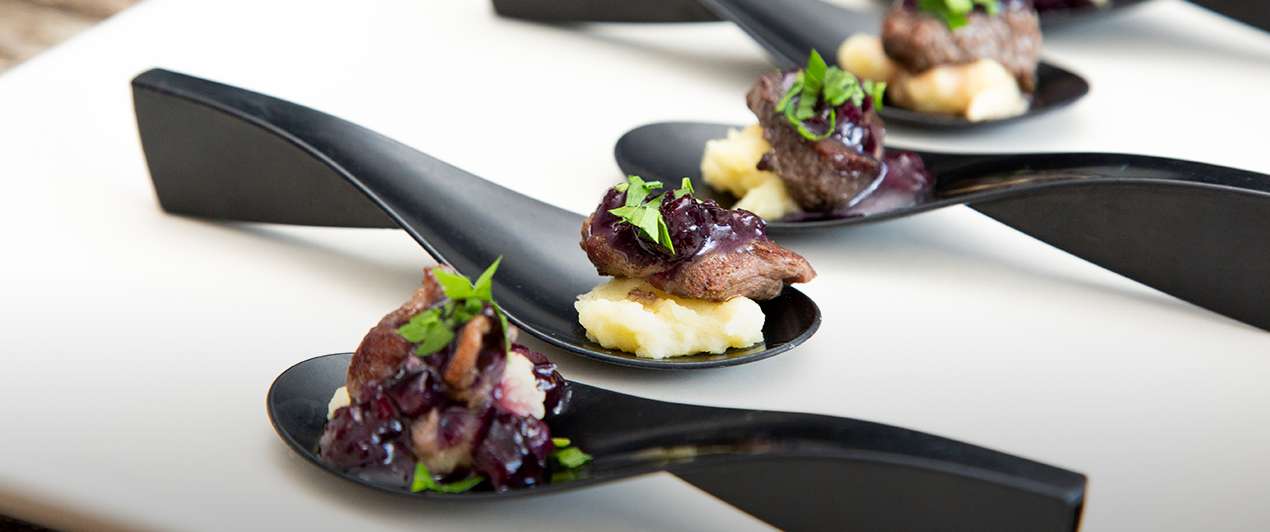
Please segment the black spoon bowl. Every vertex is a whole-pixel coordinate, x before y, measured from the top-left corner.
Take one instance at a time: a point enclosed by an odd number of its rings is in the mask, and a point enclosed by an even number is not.
[[[618,365],[654,369],[701,369],[749,363],[789,351],[809,338],[819,328],[820,312],[813,300],[789,286],[777,298],[759,303],[767,318],[763,330],[765,344],[715,355],[649,359],[602,347],[588,339],[573,306],[576,297],[604,282],[578,245],[583,217],[511,191],[359,126],[295,104],[245,90],[163,70],[151,70],[133,80],[135,107],[143,146],[161,208],[170,213],[225,220],[308,225],[403,228],[432,256],[474,279],[495,257],[505,257],[494,281],[495,294],[509,318],[524,331],[552,345],[589,358]]]
[[[877,35],[881,32],[882,13],[876,12],[856,12],[818,0],[699,0],[703,4],[721,17],[736,24],[770,53],[780,68],[801,68],[811,50],[817,50],[831,63],[836,63],[837,52],[842,42],[853,34],[862,33]],[[1073,103],[1089,93],[1089,83],[1078,74],[1042,61],[1037,68],[1037,84],[1026,112],[1015,116],[975,121],[956,115],[919,112],[889,105],[879,110],[879,114],[890,124],[929,129],[959,129],[1012,122],[1052,111]]]
[[[1108,153],[956,154],[909,150],[920,155],[936,179],[931,198],[880,198],[871,208],[867,197],[858,205],[865,214],[851,217],[769,222],[769,230],[776,234],[879,222],[953,205],[966,205],[1025,233],[1089,261],[1177,297],[1270,331],[1270,306],[1265,305],[1265,295],[1270,293],[1270,245],[1264,236],[1270,229],[1270,176],[1244,170],[1160,157]],[[708,123],[672,122],[646,125],[624,134],[615,145],[615,156],[621,171],[651,179],[675,180],[688,175],[701,197],[712,195],[726,205],[736,200],[725,193],[715,192],[700,179],[700,165],[705,143],[741,126]]]
[[[830,416],[684,405],[645,399],[572,382],[573,397],[566,413],[549,420],[554,435],[565,436],[594,457],[593,461],[563,478],[541,486],[499,492],[479,489],[461,494],[415,493],[324,464],[317,452],[331,396],[344,383],[351,354],[334,354],[306,360],[281,373],[268,391],[267,410],[276,432],[295,452],[328,473],[367,487],[426,501],[489,501],[559,493],[656,472],[670,472],[710,494],[777,527],[792,530],[818,529],[831,523],[840,530],[927,530],[931,529],[1073,531],[1080,522],[1086,479],[1080,474],[957,441],[877,423]]]
[[[699,0],[700,5],[723,19],[735,23],[770,53],[780,68],[801,68],[811,50],[818,50],[831,64],[835,63],[839,47],[846,38],[857,33],[880,34],[883,13],[879,10],[855,11],[818,0]],[[956,115],[920,112],[889,105],[880,110],[881,116],[890,124],[926,129],[953,130],[989,125],[999,125],[1046,113],[1073,103],[1089,93],[1089,83],[1078,74],[1043,61],[1037,68],[1037,85],[1026,112],[1020,115],[977,121]],[[627,3],[566,0],[558,4],[553,0],[547,5],[535,0],[495,0],[495,9],[505,16],[557,21],[566,20],[600,20],[630,22],[657,20],[696,21],[704,18],[699,7],[674,1],[666,3],[652,2]]]

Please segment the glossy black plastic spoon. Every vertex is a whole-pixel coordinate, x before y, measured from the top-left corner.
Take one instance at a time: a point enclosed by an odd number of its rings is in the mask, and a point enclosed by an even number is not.
[[[1086,479],[1080,474],[949,439],[877,423],[822,415],[718,408],[659,402],[576,383],[568,412],[550,421],[553,434],[566,436],[595,459],[565,480],[505,492],[477,491],[458,494],[427,492],[412,494],[399,486],[385,485],[327,465],[315,452],[325,424],[329,398],[345,381],[349,353],[312,358],[288,369],[276,379],[267,396],[268,415],[279,435],[298,454],[329,473],[364,486],[421,500],[474,501],[547,495],[665,470],[747,513],[785,530],[877,530],[1076,531],[1081,517]]]
[[[720,21],[720,17],[703,6],[701,0],[647,0],[636,2],[625,0],[492,0],[496,12],[501,16],[558,23],[577,22],[631,22],[666,23]],[[1127,8],[1144,4],[1149,0],[1109,0],[1104,6],[1042,10],[1039,14],[1042,29],[1049,30],[1084,23],[1122,12]],[[1193,4],[1259,29],[1270,31],[1270,12],[1257,3],[1246,0],[1187,0]],[[890,5],[891,0],[877,0],[880,6]]]
[[[841,43],[848,37],[856,33],[878,34],[881,30],[882,11],[856,12],[818,0],[700,0],[701,4],[721,17],[736,24],[769,52],[780,68],[802,67],[811,50],[817,50],[832,62]],[[1071,104],[1089,92],[1089,83],[1075,73],[1042,61],[1037,68],[1037,87],[1028,110],[1023,114],[1005,118],[973,121],[961,116],[913,111],[888,105],[879,112],[889,125],[898,124],[927,129],[957,129],[994,124],[1001,124],[1039,115]]]
[[[494,281],[495,293],[510,319],[527,333],[570,352],[613,364],[654,369],[694,369],[735,365],[764,359],[787,351],[809,338],[821,323],[816,303],[789,286],[779,297],[759,303],[766,316],[763,332],[766,343],[717,355],[702,355],[655,360],[604,348],[588,340],[573,305],[575,298],[603,281],[579,247],[581,216],[508,190],[364,128],[305,107],[238,88],[162,70],[150,70],[132,81],[139,129],[151,175],[162,209],[172,213],[225,220],[310,225],[403,228],[433,257],[474,278],[498,256],[505,257]]]
[[[806,221],[769,223],[769,230],[776,233],[867,223],[907,216],[951,205],[965,204],[1009,226],[1098,265],[1189,302],[1270,331],[1270,306],[1265,303],[1270,290],[1270,213],[1270,175],[1214,165],[1150,156],[1102,153],[954,154],[907,150],[919,153],[936,179],[933,197],[917,201],[910,197],[882,201],[860,216]],[[698,179],[705,142],[724,137],[729,129],[740,127],[718,124],[679,122],[646,125],[626,133],[617,143],[614,154],[623,172],[658,180],[692,176],[699,195],[707,198],[712,189]],[[731,198],[721,193],[717,198],[726,206]]]

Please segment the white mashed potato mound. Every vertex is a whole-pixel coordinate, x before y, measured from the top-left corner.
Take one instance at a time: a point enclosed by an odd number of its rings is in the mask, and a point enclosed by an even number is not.
[[[546,392],[538,388],[538,380],[534,373],[534,367],[532,361],[518,353],[509,351],[503,375],[499,383],[500,392],[498,401],[502,407],[519,416],[531,416],[541,420],[545,414],[545,404]]]
[[[940,66],[918,74],[909,73],[897,65],[886,55],[879,37],[858,33],[845,41],[839,49],[839,62],[841,67],[863,78],[888,81],[888,94],[898,104],[906,108],[924,112],[945,113],[961,115],[972,121],[979,121],[1018,115],[1026,111],[1028,104],[1015,79],[999,62],[987,59],[965,64]]]
[[[328,420],[332,418],[337,409],[351,405],[351,399],[345,386],[341,386],[334,393],[328,404]]]
[[[763,136],[761,127],[755,124],[740,130],[730,130],[726,138],[707,141],[701,164],[702,177],[711,187],[728,192],[740,199],[734,207],[750,211],[767,220],[775,220],[800,210],[785,189],[784,182],[774,173],[757,169],[756,166],[764,154],[772,149]]]
[[[641,357],[657,359],[703,353],[720,354],[731,348],[749,347],[763,341],[762,327],[765,318],[758,304],[751,299],[739,297],[723,302],[716,302],[677,297],[661,291],[640,279],[614,279],[580,296],[575,304],[581,325],[586,329],[588,338],[607,348],[629,352]]]

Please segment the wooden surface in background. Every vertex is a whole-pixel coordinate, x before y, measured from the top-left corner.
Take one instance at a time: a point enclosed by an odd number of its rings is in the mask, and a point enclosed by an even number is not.
[[[139,0],[0,0],[0,72],[90,27],[101,20],[137,2]]]

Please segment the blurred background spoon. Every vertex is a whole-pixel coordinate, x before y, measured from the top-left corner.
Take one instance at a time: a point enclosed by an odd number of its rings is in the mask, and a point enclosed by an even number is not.
[[[818,0],[699,0],[709,11],[736,24],[765,49],[769,52],[777,66],[784,69],[802,67],[811,50],[816,50],[834,64],[840,44],[850,36],[861,33],[875,35],[881,33],[883,10],[854,11]],[[973,121],[958,115],[918,112],[889,105],[878,111],[888,123],[928,129],[960,129],[1011,122],[1039,115],[1071,104],[1088,94],[1090,84],[1078,74],[1043,61],[1037,67],[1036,88],[1027,111],[1017,116]]]
[[[492,0],[496,11],[502,16],[550,22],[701,22],[722,20],[719,16],[704,6],[701,0],[647,0],[639,2],[630,2],[619,0]],[[1060,2],[1070,4],[1086,4],[1082,7],[1041,9],[1040,16],[1042,28],[1048,30],[1099,19],[1109,15],[1121,13],[1126,8],[1143,4],[1148,0],[1109,0],[1101,6],[1088,7],[1093,2]],[[1262,30],[1270,31],[1270,12],[1262,2],[1243,0],[1187,0],[1191,3]],[[877,6],[889,5],[891,0],[877,0]]]

